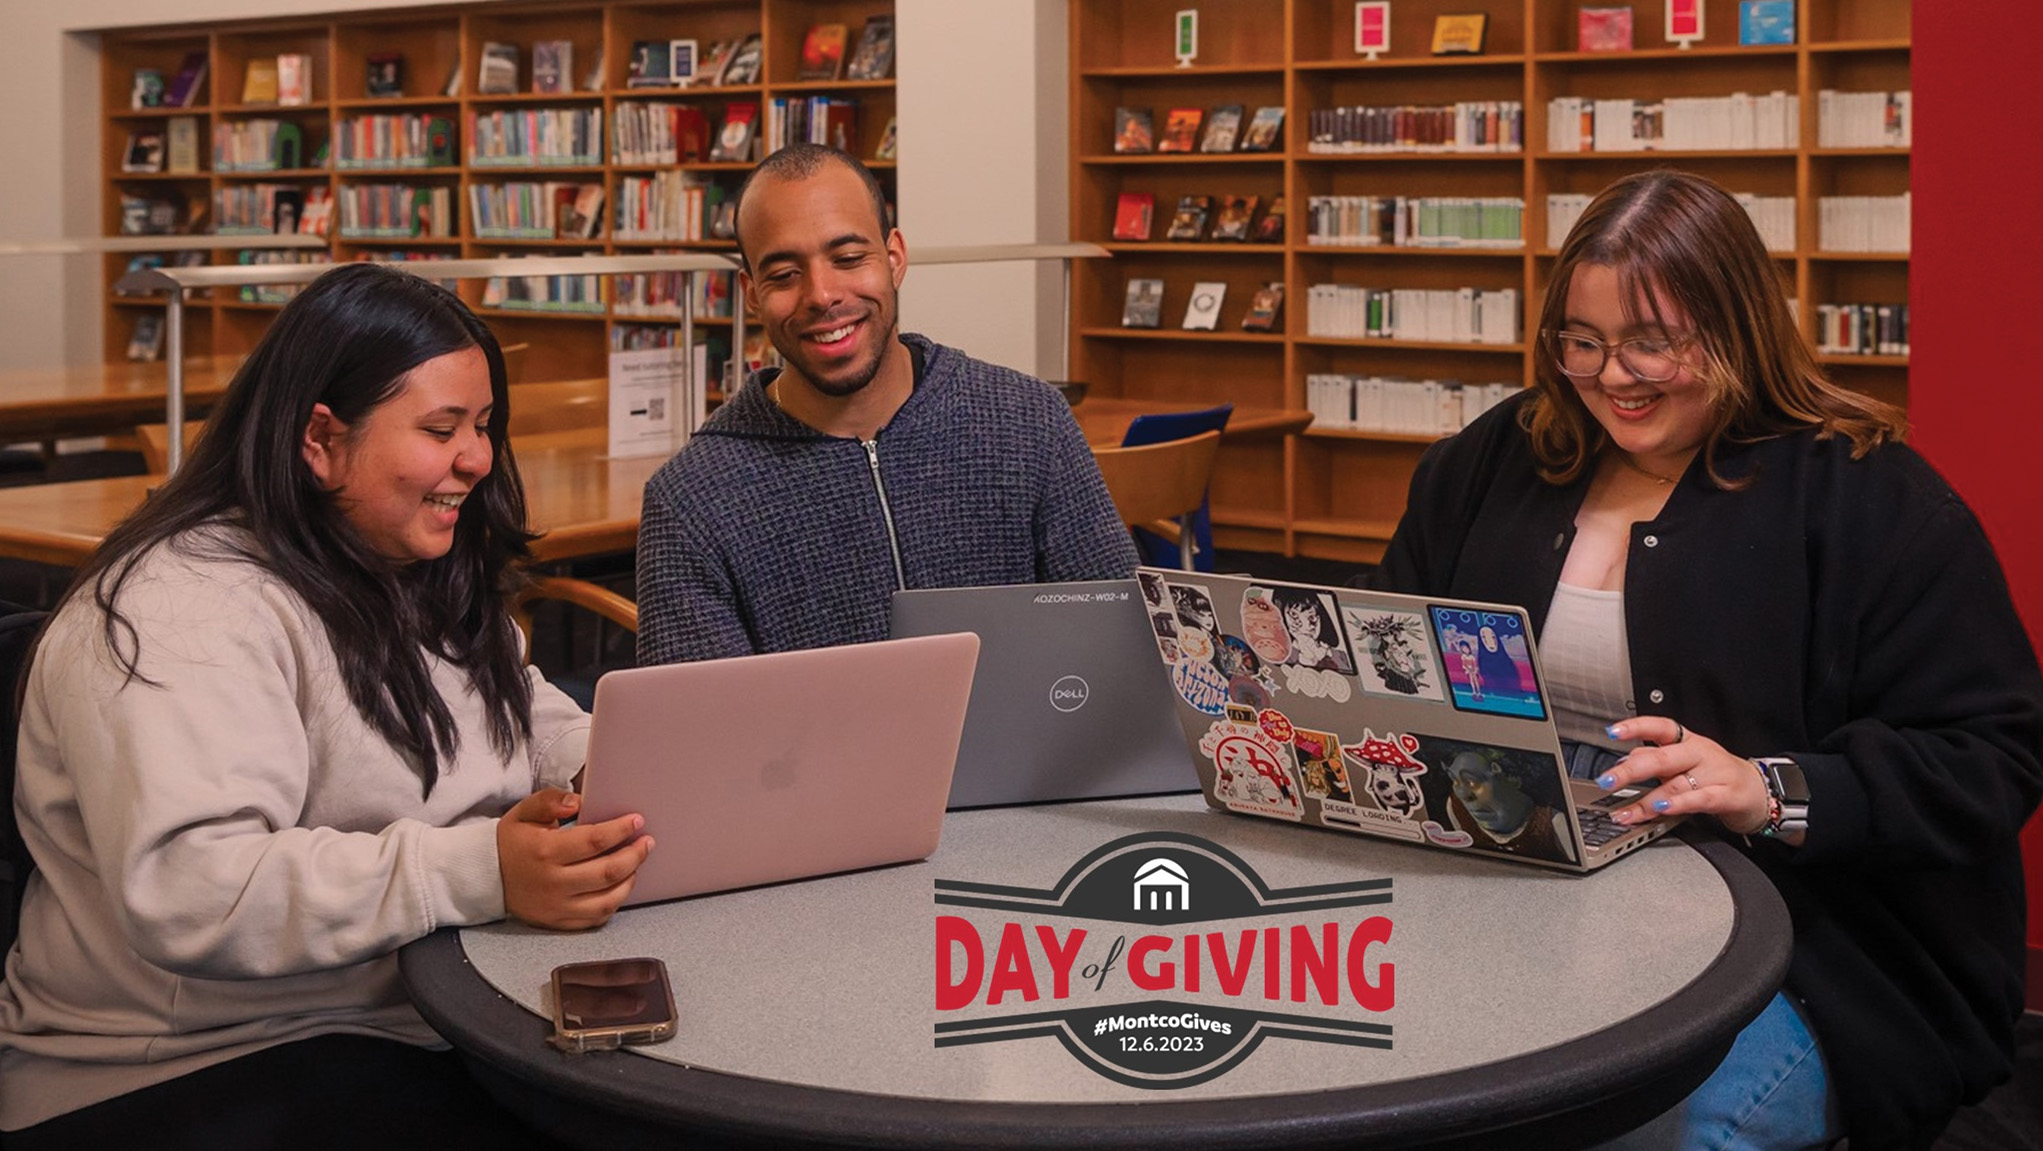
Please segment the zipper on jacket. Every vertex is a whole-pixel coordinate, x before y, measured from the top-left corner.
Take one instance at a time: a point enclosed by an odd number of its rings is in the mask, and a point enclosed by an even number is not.
[[[901,590],[907,590],[904,567],[897,533],[880,468],[877,439],[860,442],[866,453],[887,531],[897,578],[897,587]]]

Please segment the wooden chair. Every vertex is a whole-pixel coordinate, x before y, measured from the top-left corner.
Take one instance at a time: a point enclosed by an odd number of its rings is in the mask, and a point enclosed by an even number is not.
[[[547,576],[534,578],[513,598],[512,611],[514,619],[527,638],[529,648],[532,603],[543,600],[558,600],[589,611],[627,631],[636,633],[639,610],[631,600],[589,581],[570,577]]]
[[[1220,439],[1218,430],[1187,438],[1147,446],[1095,449],[1093,454],[1123,522],[1132,527],[1139,526],[1177,540],[1181,567],[1190,571],[1194,557],[1194,536],[1186,519],[1203,505]]]

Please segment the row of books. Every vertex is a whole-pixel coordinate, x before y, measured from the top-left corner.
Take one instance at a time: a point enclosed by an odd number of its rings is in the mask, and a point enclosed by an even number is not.
[[[1816,335],[1819,352],[1833,354],[1890,355],[1905,356],[1909,354],[1909,306],[1905,303],[1883,304],[1826,304],[1817,306]]]
[[[1634,50],[1634,23],[1632,6],[1585,6],[1578,10],[1577,52],[1628,52]],[[1794,43],[1795,21],[1794,0],[1741,0],[1738,12],[1739,41],[1740,46],[1774,46]],[[1670,8],[1668,19],[1671,27],[1676,16]],[[1696,15],[1695,26],[1699,35],[1701,16]]]
[[[448,117],[406,113],[362,115],[343,119],[333,135],[337,169],[346,170],[380,170],[453,166],[458,162],[454,122]]]
[[[290,122],[270,119],[216,122],[213,131],[213,149],[214,169],[223,172],[257,172],[296,169],[302,166],[303,150],[303,134],[299,126]]]
[[[1797,239],[1797,203],[1793,196],[1763,196],[1747,193],[1734,193],[1734,197],[1746,210],[1760,234],[1764,246],[1770,251],[1790,253],[1795,250]],[[1594,197],[1583,193],[1553,193],[1547,197],[1547,247],[1558,250]]]
[[[712,238],[725,239],[731,236],[729,215],[734,204],[723,186],[679,172],[663,171],[647,176],[628,176],[621,179],[618,186],[614,237],[619,240],[654,240],[699,241]]]
[[[342,186],[338,194],[340,236],[344,239],[401,239],[418,238],[451,239],[457,235],[454,190],[445,186],[416,186],[378,183]]]
[[[1113,149],[1118,154],[1265,152],[1278,149],[1285,112],[1284,106],[1258,107],[1244,130],[1245,105],[1227,105],[1214,108],[1210,119],[1203,108],[1173,108],[1168,111],[1161,137],[1156,134],[1151,109],[1125,106],[1116,109]]]
[[[1309,336],[1354,339],[1380,339],[1448,343],[1510,345],[1520,342],[1522,329],[1522,295],[1517,289],[1387,289],[1332,283],[1311,285],[1308,289],[1307,332]]]
[[[773,97],[766,104],[765,151],[769,154],[791,143],[801,141],[828,146],[847,153],[854,153],[859,101],[841,97],[815,96],[811,97]]]
[[[179,116],[168,118],[163,129],[144,129],[129,133],[122,159],[122,172],[149,173],[195,174],[199,172],[198,126],[197,117]]]
[[[601,107],[511,109],[467,114],[468,162],[474,166],[601,165],[602,111]]]
[[[1861,252],[1906,253],[1910,250],[1910,225],[1911,195],[1904,193],[1897,196],[1842,196],[1822,197],[1819,201],[1819,249],[1826,252]]]
[[[1340,154],[1391,152],[1520,152],[1524,141],[1524,109],[1521,101],[1469,101],[1439,105],[1351,106],[1313,110],[1310,115],[1309,152]]]
[[[1824,148],[1905,148],[1912,146],[1912,92],[1844,92],[1821,89],[1818,94],[1818,146]]]
[[[302,106],[310,103],[313,90],[313,57],[308,54],[287,53],[274,56],[254,56],[245,61],[241,104],[248,105]]]
[[[237,264],[252,266],[324,263],[328,258],[326,253],[317,251],[271,250],[245,250],[238,251]],[[260,285],[243,285],[238,290],[238,297],[243,303],[284,304],[303,289],[303,285],[264,284]]]
[[[473,234],[480,238],[505,239],[595,239],[602,230],[605,189],[600,183],[540,182],[517,181],[500,184],[477,184],[468,186]]]
[[[1273,197],[1260,219],[1255,215],[1262,198],[1252,195],[1227,195],[1217,198],[1206,195],[1182,195],[1163,238],[1172,242],[1197,242],[1202,241],[1276,243],[1283,241],[1286,210],[1283,195]],[[1117,241],[1145,242],[1151,239],[1155,215],[1155,196],[1149,193],[1121,193],[1118,198],[1112,236]]]
[[[1519,390],[1512,383],[1465,384],[1457,381],[1318,373],[1306,377],[1306,407],[1314,414],[1314,428],[1349,429],[1413,435],[1451,435]]]
[[[1310,196],[1306,221],[1306,243],[1315,246],[1380,246],[1464,248],[1515,248],[1523,245],[1524,199],[1515,197],[1465,197],[1337,196]]]
[[[617,104],[613,120],[612,160],[615,164],[650,165],[700,162],[707,158],[712,143],[708,118],[700,107],[695,105],[655,101],[624,101]]]
[[[1152,329],[1160,327],[1166,296],[1164,280],[1155,278],[1133,278],[1127,282],[1122,323],[1125,328]],[[1214,331],[1227,293],[1227,283],[1220,281],[1200,281],[1191,286],[1181,327],[1189,331]],[[1284,299],[1285,287],[1281,280],[1259,284],[1241,321],[1242,330],[1252,332],[1270,332],[1275,329]]]
[[[1560,153],[1665,151],[1782,150],[1799,147],[1800,96],[1776,90],[1760,97],[1740,92],[1721,97],[1669,97],[1660,100],[1606,99],[1566,96],[1550,100],[1548,114],[1548,151]]]
[[[214,192],[214,212],[217,223],[216,232],[221,235],[290,234],[326,235],[331,224],[332,202],[327,188],[264,183],[223,187]]]
[[[664,272],[613,276],[611,313],[623,316],[680,318],[682,301],[692,296],[692,314],[698,318],[731,318],[733,305],[733,272]]]
[[[573,275],[493,277],[486,281],[481,303],[483,307],[521,310],[590,313],[602,313],[606,308],[605,276],[592,274]],[[499,258],[515,254],[498,252]]]

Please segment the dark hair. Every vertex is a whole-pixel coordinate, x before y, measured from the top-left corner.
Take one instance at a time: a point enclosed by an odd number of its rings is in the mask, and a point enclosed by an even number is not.
[[[191,547],[180,535],[213,521],[245,530],[248,543],[227,545],[235,557],[271,572],[307,603],[324,628],[352,703],[366,722],[415,762],[429,796],[442,758],[457,752],[460,732],[432,680],[423,645],[465,671],[488,712],[490,744],[503,756],[530,733],[531,690],[504,598],[518,577],[515,562],[529,557],[523,492],[507,438],[508,390],[502,355],[493,334],[452,292],[407,273],[364,263],[337,268],[314,281],[284,307],[236,375],[181,469],[112,532],[76,574],[65,599],[89,592],[103,614],[106,642],[131,681],[140,677],[139,635],[116,607],[120,592],[146,554],[157,546]],[[487,428],[494,464],[462,503],[451,549],[441,558],[399,566],[381,557],[363,540],[302,458],[301,443],[316,404],[325,404],[342,423],[355,424],[403,389],[409,372],[428,360],[477,347],[487,359],[494,412]]]
[[[838,149],[804,141],[789,144],[769,155],[749,173],[738,189],[732,213],[733,237],[738,246],[738,259],[741,267],[750,268],[744,248],[739,224],[745,197],[760,179],[803,180],[814,177],[826,163],[836,163],[851,170],[862,182],[871,200],[879,230],[876,238],[884,241],[891,229],[888,220],[888,207],[884,192],[874,173],[855,157]]]
[[[1702,359],[1696,370],[1712,417],[1702,450],[1709,477],[1721,488],[1739,487],[1748,479],[1728,480],[1716,470],[1716,452],[1722,441],[1749,442],[1813,426],[1821,436],[1843,435],[1851,441],[1854,459],[1906,433],[1906,419],[1897,408],[1829,382],[1800,333],[1770,256],[1746,210],[1724,188],[1701,176],[1665,169],[1633,174],[1610,185],[1590,203],[1560,249],[1548,282],[1539,322],[1541,351],[1535,357],[1536,395],[1521,414],[1544,478],[1559,485],[1575,480],[1603,447],[1608,436],[1586,411],[1571,381],[1560,372],[1551,337],[1565,322],[1568,293],[1575,270],[1586,263],[1615,269],[1627,317],[1636,321],[1641,303],[1662,328],[1661,299],[1681,311],[1693,330]]]

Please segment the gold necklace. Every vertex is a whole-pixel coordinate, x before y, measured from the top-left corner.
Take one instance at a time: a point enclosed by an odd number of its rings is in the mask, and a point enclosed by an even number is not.
[[[1623,465],[1642,475],[1652,479],[1663,485],[1672,485],[1676,482],[1676,478],[1671,478],[1652,471],[1637,463],[1628,453],[1613,447],[1614,452]]]

